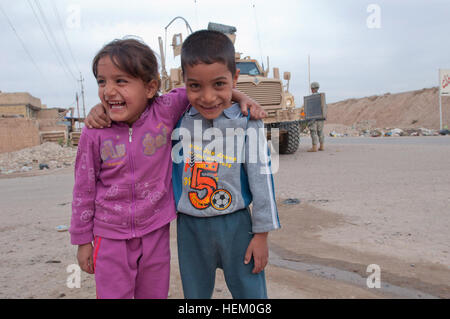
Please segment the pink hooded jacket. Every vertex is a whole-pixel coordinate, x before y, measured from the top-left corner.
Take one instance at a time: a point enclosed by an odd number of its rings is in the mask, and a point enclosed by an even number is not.
[[[90,129],[84,128],[79,142],[75,168],[75,183],[73,191],[72,214],[70,231],[72,244],[77,245],[89,243],[97,236],[113,239],[127,239],[143,236],[165,225],[176,218],[176,213],[172,188],[171,133],[178,120],[188,107],[188,102],[185,89],[180,88],[158,98],[144,111],[139,119],[130,127],[125,123],[113,123],[110,129]]]

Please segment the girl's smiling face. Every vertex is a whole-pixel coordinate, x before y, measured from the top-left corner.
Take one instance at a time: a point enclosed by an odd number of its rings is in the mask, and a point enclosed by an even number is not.
[[[125,122],[130,125],[137,121],[146,108],[149,99],[154,97],[158,89],[158,82],[155,80],[145,83],[142,79],[134,77],[119,69],[113,62],[109,56],[104,56],[98,61],[97,70],[98,94],[103,104],[109,113],[111,120],[119,122]]]

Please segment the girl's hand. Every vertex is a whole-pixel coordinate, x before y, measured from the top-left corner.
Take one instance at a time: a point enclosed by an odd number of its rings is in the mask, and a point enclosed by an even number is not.
[[[89,244],[80,245],[78,246],[78,250],[77,257],[80,268],[84,271],[90,274],[94,274],[93,253],[93,248],[92,243],[87,243]]]
[[[256,274],[260,272],[264,269],[268,262],[268,258],[269,254],[267,241],[268,233],[256,233],[250,243],[245,254],[244,263],[247,264],[250,262],[252,255],[254,260],[254,267],[252,273]]]
[[[246,96],[242,99],[240,103],[241,109],[242,114],[247,115],[248,115],[247,111],[249,108],[250,112],[250,118],[253,120],[260,120],[266,117],[267,117],[267,112],[263,109],[259,103],[250,98]]]
[[[252,120],[259,120],[264,118],[267,117],[267,113],[264,110],[259,104],[259,103],[247,96],[247,95],[236,89],[232,89],[232,100],[238,102],[240,105],[242,114],[246,116],[248,115],[248,110],[250,110],[250,115]]]
[[[109,116],[105,110],[104,106],[100,103],[98,104],[92,108],[84,122],[87,127],[92,128],[99,128],[110,127],[111,123]]]

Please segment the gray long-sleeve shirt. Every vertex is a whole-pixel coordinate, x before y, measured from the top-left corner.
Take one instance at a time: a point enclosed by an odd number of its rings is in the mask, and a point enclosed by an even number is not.
[[[238,104],[234,104],[214,120],[207,120],[193,107],[186,112],[172,136],[173,144],[172,158],[174,162],[173,173],[173,181],[175,198],[178,212],[198,217],[208,217],[229,214],[249,206],[253,202],[252,215],[252,232],[257,233],[265,232],[280,228],[277,208],[275,199],[274,186],[271,168],[270,156],[265,135],[263,122],[250,120],[242,115]]]

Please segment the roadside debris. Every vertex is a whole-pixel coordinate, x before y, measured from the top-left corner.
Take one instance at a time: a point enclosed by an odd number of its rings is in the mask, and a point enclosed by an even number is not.
[[[424,128],[407,128],[403,129],[399,128],[385,128],[381,129],[366,129],[361,132],[359,136],[370,137],[388,137],[411,136],[436,136],[440,134],[437,130]]]
[[[43,163],[39,164],[39,169],[41,170],[45,169],[43,168],[49,169],[49,166],[47,164]]]
[[[13,152],[0,154],[0,175],[34,171],[46,169],[51,170],[58,168],[69,167],[74,165],[77,149],[73,147],[63,147],[56,143],[47,142],[31,148],[28,148]]]
[[[334,138],[351,137],[389,137],[412,136],[431,136],[446,135],[450,135],[450,131],[446,129],[438,131],[438,130],[423,128],[407,128],[403,129],[399,128],[372,128],[370,129],[363,129],[358,132],[360,133],[353,133],[341,132],[341,130],[332,130],[329,134],[329,136]]]
[[[64,225],[60,225],[56,227],[56,230],[59,232],[64,232],[68,230],[68,226]]]
[[[394,136],[404,136],[405,134],[403,130],[399,128],[396,128],[391,131],[393,137]]]
[[[334,132],[336,131],[332,131],[331,133],[330,131],[330,136],[333,137],[345,137],[349,135],[347,134],[343,133],[345,134]]]
[[[290,198],[285,200],[284,199],[283,204],[290,205],[296,205],[300,203],[301,201],[298,199],[294,198]]]
[[[431,129],[422,127],[417,128],[387,127],[377,127],[375,121],[364,121],[348,126],[346,125],[333,123],[325,124],[325,130],[327,131],[327,135],[334,138],[351,137],[388,137],[411,136],[438,136],[439,134],[444,135],[450,134],[450,132],[447,127],[440,131],[435,129]]]

